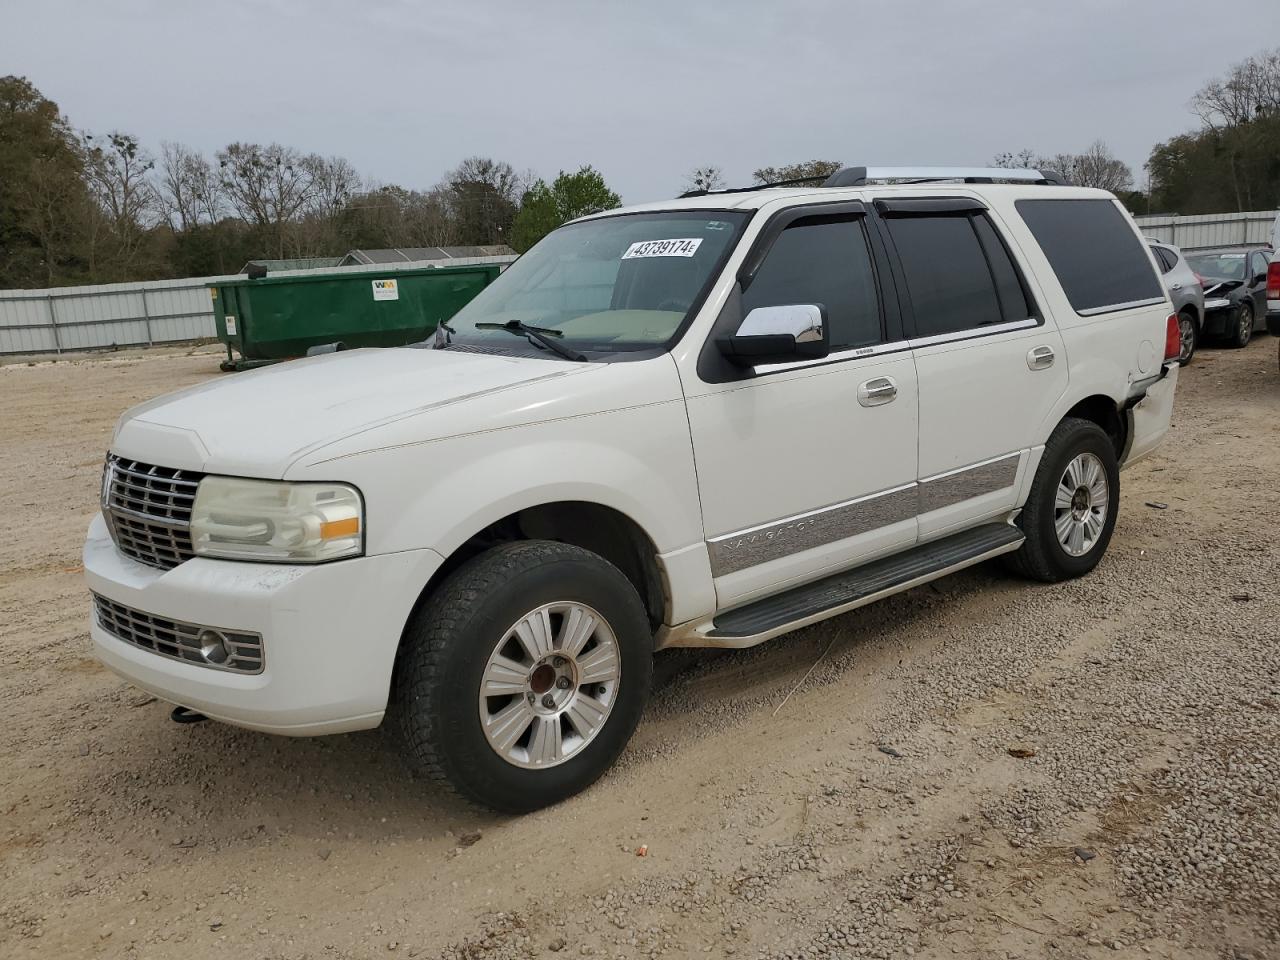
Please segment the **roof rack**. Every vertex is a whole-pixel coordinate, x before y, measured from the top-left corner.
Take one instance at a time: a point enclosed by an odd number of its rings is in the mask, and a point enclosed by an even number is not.
[[[822,183],[823,187],[850,187],[866,185],[871,182],[889,180],[914,183],[958,180],[967,183],[989,183],[998,181],[1032,183],[1047,185],[1066,185],[1065,178],[1056,171],[1019,168],[949,167],[877,167],[855,166],[845,168],[833,174]]]
[[[877,167],[856,166],[844,168],[825,178],[821,175],[762,183],[741,187],[690,190],[680,195],[680,199],[713,194],[726,194],[755,191],[773,187],[795,186],[812,183],[825,187],[855,187],[878,181],[893,181],[901,183],[920,183],[950,181],[970,183],[1014,182],[1047,185],[1067,185],[1065,178],[1057,171],[1013,168],[947,167]]]

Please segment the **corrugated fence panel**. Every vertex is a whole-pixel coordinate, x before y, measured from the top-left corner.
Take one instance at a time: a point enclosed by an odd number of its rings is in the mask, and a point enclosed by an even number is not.
[[[228,276],[31,290],[0,291],[0,354],[39,353],[188,341],[216,337],[212,300],[206,284],[245,278],[236,274]],[[490,256],[438,261],[367,265],[325,270],[273,271],[272,277],[302,276],[317,272],[386,274],[436,263],[442,266],[469,263],[511,263],[513,256]]]
[[[1270,243],[1277,210],[1226,214],[1136,217],[1135,221],[1144,234],[1157,240],[1188,250],[1221,247],[1241,246]]]

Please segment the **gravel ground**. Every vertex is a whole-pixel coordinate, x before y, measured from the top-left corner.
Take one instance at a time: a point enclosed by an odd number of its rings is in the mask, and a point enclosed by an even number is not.
[[[1280,956],[1280,653],[1276,490],[1280,488],[1280,386],[1274,341],[1263,337],[1245,351],[1204,350],[1182,375],[1173,432],[1158,454],[1124,475],[1121,514],[1108,557],[1089,578],[1058,586],[1029,585],[987,565],[743,653],[675,652],[659,656],[656,698],[619,768],[584,796],[525,818],[502,818],[461,806],[412,779],[379,732],[309,741],[274,738],[212,724],[176,726],[162,705],[102,670],[90,656],[79,553],[113,420],[131,402],[218,375],[216,351],[195,350],[0,367],[3,426],[0,508],[20,533],[0,546],[0,957],[456,958],[734,956],[747,958],[1064,957],[1268,958]]]

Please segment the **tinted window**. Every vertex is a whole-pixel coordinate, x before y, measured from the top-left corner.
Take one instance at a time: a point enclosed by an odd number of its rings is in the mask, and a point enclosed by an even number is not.
[[[1003,319],[1007,322],[1031,319],[1035,312],[1028,303],[1023,285],[1006,247],[987,217],[979,215],[974,217],[972,222],[981,242],[995,281]]]
[[[1176,263],[1176,258],[1170,251],[1165,248],[1153,245],[1151,248],[1155,256],[1162,273],[1166,273],[1170,271]]]
[[[743,295],[744,314],[757,307],[797,304],[820,304],[826,307],[832,351],[878,343],[881,339],[881,323],[873,269],[861,218],[850,220],[800,221],[784,230],[775,242]]]
[[[1079,313],[1102,312],[1131,303],[1164,298],[1163,291],[1144,246],[1116,205],[1110,200],[1048,200],[1017,200],[1016,206],[1053,268],[1073,308]]]
[[[905,273],[918,338],[967,330],[1004,321],[993,277],[974,227],[967,215],[894,217],[886,220]]]

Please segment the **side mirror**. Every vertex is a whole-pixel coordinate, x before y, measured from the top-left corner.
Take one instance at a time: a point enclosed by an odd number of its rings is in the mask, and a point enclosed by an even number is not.
[[[829,332],[825,307],[818,304],[797,304],[792,305],[761,307],[751,310],[743,320],[736,333],[717,339],[717,346],[726,359],[738,366],[751,367],[763,364],[782,363],[827,357],[829,350]]]

